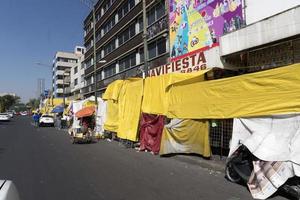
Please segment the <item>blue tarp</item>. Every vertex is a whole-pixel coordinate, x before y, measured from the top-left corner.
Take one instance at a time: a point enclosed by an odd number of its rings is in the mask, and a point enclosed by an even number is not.
[[[51,112],[54,113],[63,113],[64,112],[64,108],[63,105],[59,105],[54,108],[53,109]]]

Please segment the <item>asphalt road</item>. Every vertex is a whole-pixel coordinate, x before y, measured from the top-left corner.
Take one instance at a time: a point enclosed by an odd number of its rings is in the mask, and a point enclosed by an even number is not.
[[[222,173],[218,173],[210,170],[204,169],[199,166],[180,161],[175,158],[163,158],[147,153],[137,152],[133,149],[127,149],[115,142],[102,141],[92,144],[71,144],[67,133],[53,128],[36,128],[32,126],[29,117],[20,116],[9,122],[0,124],[0,179],[9,179],[14,181],[19,191],[22,200],[99,200],[103,199],[109,200],[207,200],[221,199],[226,200],[242,200],[253,199],[245,187],[228,182]],[[284,199],[278,196],[272,199]]]

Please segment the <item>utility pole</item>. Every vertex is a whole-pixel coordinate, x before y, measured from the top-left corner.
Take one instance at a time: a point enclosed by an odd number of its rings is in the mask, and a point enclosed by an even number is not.
[[[97,68],[96,63],[97,65],[96,56],[96,24],[95,9],[95,5],[96,1],[94,0],[81,0],[81,2],[85,4],[88,8],[92,10],[92,14],[93,32],[93,56],[94,74],[94,91],[95,101],[96,107],[98,107],[97,94],[97,73],[96,75]]]
[[[148,52],[147,35],[148,35],[147,32],[147,19],[146,4],[146,0],[143,0],[142,2],[143,6],[142,4],[143,10],[143,36],[144,52],[144,76],[147,77],[148,75]]]

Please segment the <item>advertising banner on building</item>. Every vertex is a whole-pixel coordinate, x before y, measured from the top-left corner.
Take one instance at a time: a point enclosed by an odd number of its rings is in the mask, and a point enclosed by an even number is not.
[[[193,54],[185,56],[184,58],[178,59],[175,60],[170,63],[160,66],[150,70],[149,73],[150,76],[157,76],[161,75],[175,72],[184,73],[189,73],[195,71],[203,70],[207,68],[206,65],[206,58],[204,52],[198,52]]]
[[[196,51],[203,51],[219,45],[219,37],[226,33],[240,28],[243,24],[242,4],[242,0],[169,0],[170,16],[169,14],[170,34],[170,54],[171,60],[186,54],[195,52]]]

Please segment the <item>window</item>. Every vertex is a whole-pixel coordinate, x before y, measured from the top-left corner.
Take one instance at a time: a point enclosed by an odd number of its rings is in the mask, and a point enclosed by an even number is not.
[[[102,79],[102,77],[101,72],[98,72],[96,76],[97,81],[103,80]]]
[[[78,71],[78,69],[77,65],[74,69],[74,73],[75,75]]]
[[[74,81],[74,86],[78,85],[78,80],[77,77]]]
[[[110,65],[109,66],[104,68],[104,78],[106,78],[114,75],[115,73],[116,75],[116,65],[114,64]]]
[[[143,30],[143,18],[139,18],[138,22],[139,24],[139,32],[142,32]]]
[[[115,39],[113,39],[113,40],[108,43],[108,44],[104,46],[104,55],[106,55],[113,51],[116,47],[115,44]],[[101,57],[100,58],[101,60]]]
[[[102,7],[104,11],[104,13],[108,10],[115,1],[116,0],[107,0],[103,3]]]
[[[132,24],[124,31],[120,34],[118,35],[119,45],[122,45],[123,44],[131,38],[135,36],[136,32],[135,31],[135,23]]]
[[[81,82],[84,82],[84,74],[82,74],[81,77]]]
[[[136,54],[135,52],[125,57],[119,61],[119,71],[121,72],[132,67],[136,65]]]
[[[152,24],[156,21],[162,17],[166,14],[165,7],[165,2],[163,1],[160,3],[159,3],[155,6],[150,9],[147,13],[147,20],[148,26]]]
[[[123,18],[135,5],[135,0],[127,0],[121,7],[118,11],[118,15],[119,19]]]
[[[161,38],[149,44],[148,45],[148,58],[151,59],[160,55],[166,53],[166,40],[165,38]]]
[[[154,42],[149,44],[148,46],[148,50],[149,54],[147,55],[149,55],[149,59],[156,57],[156,44],[157,46],[156,42],[157,41]]]
[[[115,15],[113,15],[102,27],[102,28],[104,32],[104,34],[108,32],[110,29],[111,31],[111,29],[115,24]]]

